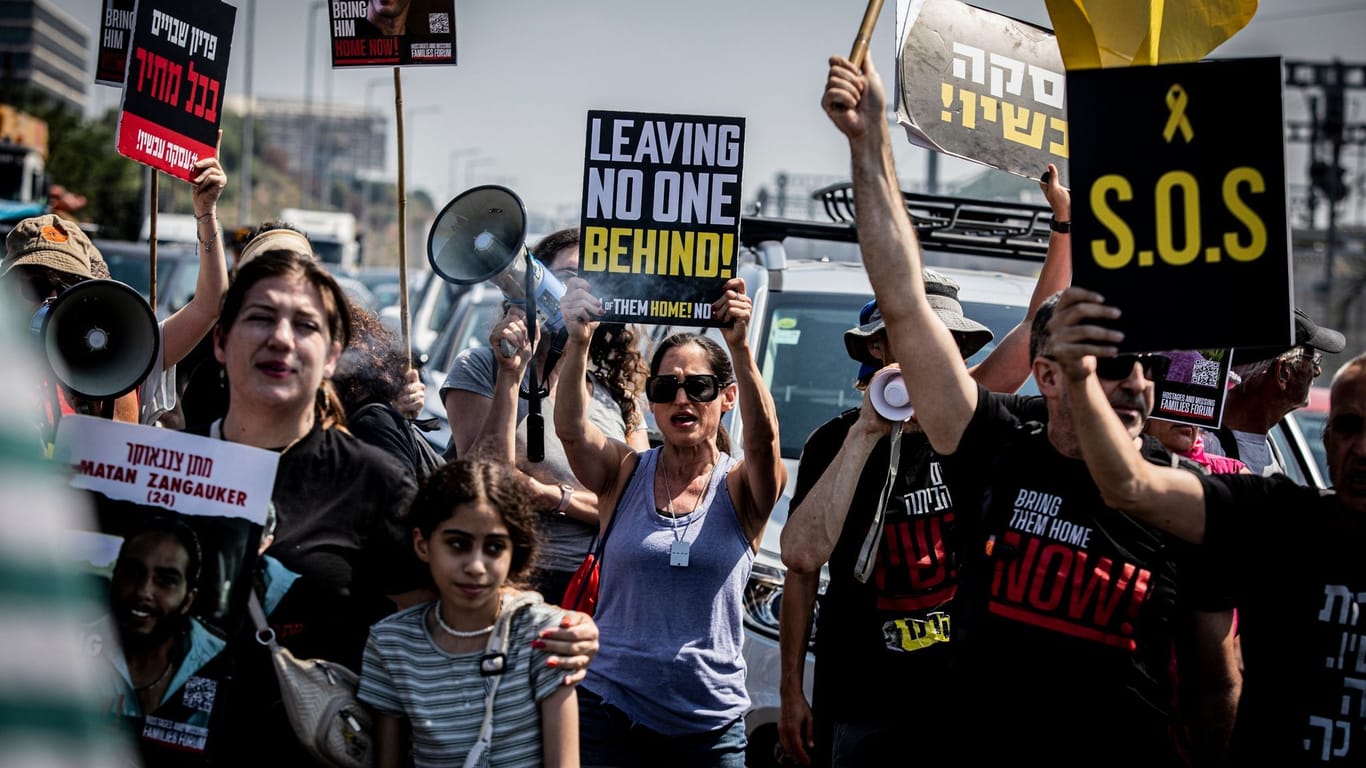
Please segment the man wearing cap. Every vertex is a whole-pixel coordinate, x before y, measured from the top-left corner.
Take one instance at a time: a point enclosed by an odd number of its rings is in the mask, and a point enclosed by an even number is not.
[[[1341,332],[1317,325],[1302,309],[1295,308],[1295,345],[1288,347],[1236,348],[1233,353],[1233,371],[1240,379],[1227,394],[1222,424],[1218,431],[1203,431],[1206,452],[1242,461],[1253,474],[1284,473],[1285,465],[1268,436],[1269,431],[1287,414],[1308,404],[1311,385],[1321,373],[1322,353],[1341,353],[1347,344]]]
[[[913,418],[897,426],[877,412],[868,385],[880,369],[896,365],[876,299],[861,308],[857,325],[844,333],[846,352],[861,365],[854,385],[864,392],[864,406],[846,411],[815,430],[804,445],[788,520],[782,531],[781,552],[788,569],[780,612],[780,643],[782,655],[780,737],[785,751],[801,764],[864,765],[905,736],[904,719],[881,702],[858,694],[871,675],[890,688],[947,684],[951,599],[956,587],[956,567],[942,557],[954,520],[953,485]],[[1041,302],[1071,281],[1070,247],[1065,233],[1054,233],[1024,318],[971,373],[990,390],[1013,392],[1028,379],[1028,327]],[[928,268],[923,273],[925,289],[937,317],[950,330],[965,361],[993,341],[991,330],[964,315],[956,282]],[[827,705],[815,716],[803,690],[804,668],[822,565],[830,561],[830,582],[823,597],[816,635],[821,664],[815,671],[815,700]],[[1070,219],[1070,196],[1051,167],[1051,183],[1040,185],[1060,221]],[[917,731],[929,733],[952,722],[918,722]],[[893,443],[900,454],[895,474],[889,474]],[[947,710],[934,710],[935,716],[952,716]]]
[[[116,402],[114,414],[104,414],[122,421],[150,424],[175,405],[174,366],[209,332],[218,316],[221,300],[227,285],[227,270],[216,215],[216,203],[227,181],[217,159],[209,157],[196,163],[199,174],[194,180],[193,202],[200,238],[200,269],[193,299],[160,324],[161,339],[152,372],[138,389]],[[26,321],[45,303],[80,282],[108,276],[95,266],[104,263],[99,253],[77,224],[52,213],[20,221],[6,236],[6,255],[0,270],[0,285],[8,294],[12,306],[21,307]],[[43,401],[49,433],[61,413],[76,412],[67,394],[49,382]],[[57,410],[51,407],[52,397],[57,396]]]
[[[960,558],[952,630],[954,684],[931,690],[897,691],[894,705],[910,720],[929,707],[948,707],[972,726],[973,742],[957,746],[977,758],[1026,763],[1045,759],[1054,765],[1175,766],[1184,764],[1172,737],[1174,684],[1169,668],[1176,647],[1186,681],[1186,649],[1201,652],[1199,684],[1187,687],[1204,698],[1187,712],[1201,715],[1197,737],[1221,739],[1231,725],[1238,690],[1229,611],[1197,615],[1191,609],[1203,597],[1184,590],[1182,568],[1198,564],[1176,538],[1107,507],[1081,458],[1071,401],[1053,353],[1049,324],[1056,303],[1047,301],[1034,317],[1029,341],[1033,370],[1048,416],[1046,425],[1032,420],[1015,399],[988,392],[963,368],[957,343],[938,320],[919,275],[922,268],[920,246],[895,179],[882,87],[871,56],[858,71],[841,55],[832,58],[821,106],[850,143],[860,249],[920,426],[950,475],[963,481],[955,490],[955,552]],[[1153,383],[1166,358],[1130,355],[1105,360],[1101,390],[1139,456],[1140,433],[1152,405]]]

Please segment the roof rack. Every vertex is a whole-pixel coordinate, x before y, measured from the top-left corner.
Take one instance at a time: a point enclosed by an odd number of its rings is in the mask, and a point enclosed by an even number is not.
[[[1050,232],[1049,222],[1050,208],[1045,205],[983,200],[903,192],[902,196],[922,245],[930,250],[1031,261],[1042,261],[1046,254]],[[817,189],[812,196],[823,205],[830,221],[819,221],[748,217],[742,218],[740,236],[742,242],[749,247],[766,240],[780,240],[790,237],[856,242],[854,195],[852,182],[843,182]]]

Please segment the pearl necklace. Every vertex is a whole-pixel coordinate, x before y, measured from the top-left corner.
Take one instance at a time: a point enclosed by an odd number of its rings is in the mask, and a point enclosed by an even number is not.
[[[441,630],[451,636],[458,638],[473,638],[482,636],[491,633],[495,626],[494,624],[475,630],[468,631],[456,630],[447,625],[442,618],[440,610],[439,602],[433,609],[436,621]]]

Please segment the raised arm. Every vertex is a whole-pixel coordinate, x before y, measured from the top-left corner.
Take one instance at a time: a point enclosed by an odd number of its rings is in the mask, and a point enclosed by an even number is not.
[[[977,384],[968,375],[953,337],[932,311],[923,286],[921,250],[896,179],[882,85],[869,55],[861,74],[842,56],[831,57],[830,68],[822,105],[832,122],[846,135],[850,143],[858,235],[863,261],[884,319],[896,359],[903,364],[908,392],[920,415],[920,423],[933,447],[941,453],[953,453],[977,405]]]
[[[1037,310],[1047,298],[1067,287],[1071,283],[1072,271],[1070,231],[1061,233],[1055,229],[1050,234],[1048,249],[1024,318],[997,344],[988,357],[972,369],[972,376],[987,389],[994,392],[1015,392],[1028,378],[1032,369],[1029,348],[1031,325]],[[1041,182],[1040,187],[1050,205],[1054,221],[1071,223],[1070,192],[1059,183],[1057,167],[1051,163],[1047,167],[1047,183]]]
[[[601,302],[589,292],[588,282],[576,277],[568,279],[560,304],[568,335],[560,363],[560,376],[555,400],[554,417],[555,431],[562,443],[571,468],[579,482],[588,490],[615,503],[615,497],[608,493],[616,480],[623,458],[634,451],[624,443],[610,439],[588,417],[589,394],[586,374],[589,345],[597,325],[592,319],[602,314]]]
[[[848,515],[850,505],[868,458],[879,439],[890,433],[891,423],[879,416],[871,405],[869,393],[865,391],[858,419],[849,430],[833,459],[827,453],[816,454],[820,449],[809,440],[799,465],[798,474],[798,494],[804,486],[805,472],[819,472],[818,478],[805,494],[789,509],[789,516],[781,531],[781,557],[790,572],[817,574],[832,552],[839,538]]]
[[[191,300],[167,319],[163,327],[164,368],[169,368],[184,358],[213,327],[219,316],[223,296],[228,286],[228,272],[216,209],[218,199],[226,185],[227,179],[217,157],[206,157],[197,162],[195,166],[199,173],[194,180],[193,204],[198,238],[199,270],[195,292]]]
[[[533,356],[527,333],[526,315],[520,308],[512,307],[495,325],[490,334],[490,347],[495,351],[494,358],[497,368],[492,397],[478,434],[468,448],[468,455],[502,463],[512,467],[516,466],[516,437],[519,391],[526,368]],[[504,344],[515,352],[510,358],[498,352]]]
[[[1075,286],[1063,292],[1050,323],[1052,353],[1060,364],[1073,411],[1075,429],[1086,464],[1107,505],[1123,511],[1186,540],[1201,544],[1205,531],[1205,504],[1203,487],[1195,474],[1187,470],[1156,466],[1146,461],[1134,446],[1133,440],[1110,405],[1095,372],[1095,356],[1115,356],[1122,333],[1093,323],[1119,317],[1119,309],[1104,305],[1101,295]]]
[[[786,469],[781,459],[776,408],[768,388],[763,381],[749,343],[749,327],[752,317],[752,301],[745,293],[745,284],[742,278],[733,278],[725,284],[723,294],[712,306],[714,317],[732,324],[720,330],[730,352],[738,387],[738,400],[742,424],[743,457],[731,474],[740,480],[733,494],[742,524],[753,547],[757,551],[764,528],[786,482]]]

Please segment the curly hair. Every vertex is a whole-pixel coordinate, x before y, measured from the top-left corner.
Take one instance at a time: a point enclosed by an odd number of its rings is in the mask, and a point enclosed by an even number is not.
[[[405,382],[404,376],[408,363],[401,346],[375,313],[357,304],[351,304],[352,341],[342,352],[332,378],[332,384],[347,414],[352,414],[360,407],[371,402],[389,403],[403,390]]]
[[[594,380],[604,386],[618,405],[626,425],[628,434],[644,422],[644,415],[638,406],[637,399],[648,373],[648,368],[639,349],[640,334],[633,325],[616,323],[600,323],[590,342],[588,358]],[[567,248],[577,248],[580,244],[580,230],[575,226],[553,232],[540,239],[532,249],[533,255],[544,264],[552,262],[555,256]]]
[[[453,516],[457,507],[464,504],[484,502],[497,511],[508,530],[512,545],[512,560],[507,579],[511,585],[523,584],[539,548],[539,514],[534,508],[528,492],[509,465],[466,457],[446,464],[434,471],[423,484],[409,507],[408,522],[424,539],[428,539],[439,524]]]

